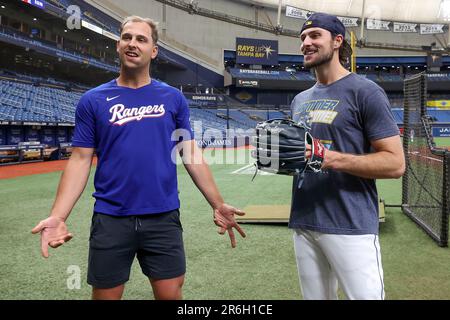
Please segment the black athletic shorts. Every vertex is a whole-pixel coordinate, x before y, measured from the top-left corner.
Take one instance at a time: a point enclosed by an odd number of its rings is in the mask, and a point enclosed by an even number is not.
[[[185,274],[186,266],[179,209],[163,213],[121,217],[98,213],[94,213],[91,226],[87,283],[96,288],[112,288],[125,283],[129,278],[131,266],[136,255],[143,273],[148,277],[154,279],[168,279],[177,277]]]

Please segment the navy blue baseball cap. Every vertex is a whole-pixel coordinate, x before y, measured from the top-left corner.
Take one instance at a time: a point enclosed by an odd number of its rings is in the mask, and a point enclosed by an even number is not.
[[[349,56],[352,54],[352,49],[349,43],[345,39],[346,30],[345,27],[339,18],[336,16],[324,13],[317,12],[310,15],[303,25],[301,29],[301,34],[306,29],[315,27],[324,29],[329,31],[332,35],[336,35],[340,34],[343,38],[343,46]]]
[[[338,35],[338,34],[342,35],[345,40],[345,27],[341,21],[335,16],[324,13],[313,13],[305,22],[302,27],[301,33],[306,29],[315,27],[324,29],[330,31],[334,35]]]

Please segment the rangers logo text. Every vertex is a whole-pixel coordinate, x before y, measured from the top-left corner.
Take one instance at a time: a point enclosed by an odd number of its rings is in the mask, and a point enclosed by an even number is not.
[[[115,125],[122,125],[129,122],[134,121],[139,121],[144,118],[152,118],[164,116],[165,112],[164,104],[144,106],[131,108],[127,108],[122,104],[117,104],[112,106],[109,111],[112,115],[111,119],[109,121]]]

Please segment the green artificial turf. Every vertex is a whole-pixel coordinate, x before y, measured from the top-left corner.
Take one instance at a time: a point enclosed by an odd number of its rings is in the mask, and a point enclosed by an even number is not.
[[[187,273],[183,292],[185,299],[203,300],[210,299],[271,299],[278,300],[301,299],[292,243],[292,232],[284,225],[241,224],[248,236],[243,240],[236,232],[237,248],[231,249],[228,237],[217,234],[217,229],[212,220],[212,210],[194,185],[184,168],[180,165],[178,171],[182,220],[187,261]],[[71,241],[57,249],[50,249],[50,258],[46,260],[40,256],[39,236],[29,233],[36,223],[47,216],[52,205],[61,172],[0,180],[0,213],[2,221],[0,225],[0,299],[90,299],[91,290],[86,280],[89,229],[94,201],[91,195],[93,191],[93,169],[89,183],[68,220],[68,229],[76,235]],[[438,247],[431,239],[397,208],[386,208],[386,221],[380,225],[380,236],[387,299],[450,299],[450,249]],[[221,151],[207,151],[206,154],[216,181],[223,196],[228,203],[243,208],[248,205],[267,204],[290,204],[291,177],[259,175],[251,182],[252,174],[233,174],[232,172],[252,163],[247,150],[228,151],[226,158]],[[123,299],[153,299],[148,280],[142,274],[136,260]],[[378,185],[380,195],[387,204],[399,204],[401,200],[401,180],[379,180]],[[68,284],[73,284],[74,274],[67,271],[74,266],[80,271],[80,289],[69,289]]]

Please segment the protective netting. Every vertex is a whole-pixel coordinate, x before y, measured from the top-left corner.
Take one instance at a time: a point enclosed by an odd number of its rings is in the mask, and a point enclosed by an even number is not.
[[[427,114],[426,103],[427,86],[426,81],[426,74],[422,73],[404,80],[404,122],[403,141],[407,167],[403,180],[402,208],[404,212],[422,228],[441,246],[448,246],[449,186],[449,158],[447,150],[436,148],[431,133],[431,121]]]

